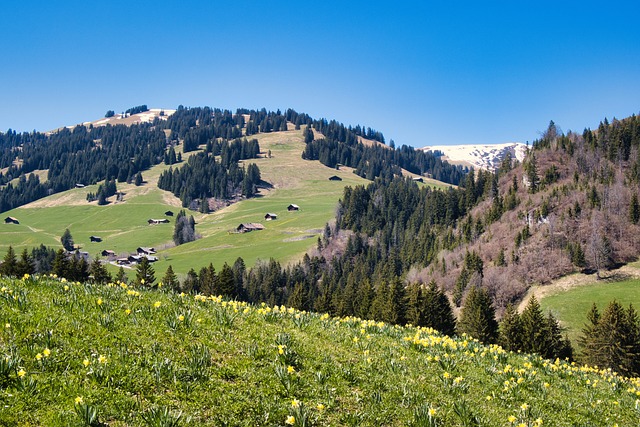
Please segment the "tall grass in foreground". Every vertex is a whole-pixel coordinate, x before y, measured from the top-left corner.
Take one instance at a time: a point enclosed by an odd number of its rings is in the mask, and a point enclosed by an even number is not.
[[[465,337],[451,338],[423,328],[392,326],[379,322],[301,312],[285,307],[252,306],[219,298],[133,289],[122,283],[103,286],[67,282],[53,278],[26,277],[20,280],[0,280],[0,425],[228,426],[322,426],[326,425],[403,426],[636,426],[640,419],[640,380],[621,378],[613,372],[506,352],[498,346],[485,346]]]

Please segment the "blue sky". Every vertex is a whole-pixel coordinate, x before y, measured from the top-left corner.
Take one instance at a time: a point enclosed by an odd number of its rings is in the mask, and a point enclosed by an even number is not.
[[[551,119],[565,131],[596,127],[602,118],[623,117],[640,112],[640,5],[637,1],[596,3],[585,2],[507,1],[482,5],[477,2],[321,2],[115,1],[105,2],[81,1],[42,2],[26,0],[0,6],[3,18],[0,28],[0,50],[4,62],[0,69],[0,130],[40,131],[100,118],[109,108],[118,112],[143,103],[151,107],[210,106],[235,110],[239,107],[295,110],[353,125],[360,124],[382,131],[388,140],[417,147],[444,144],[522,142],[535,140]]]

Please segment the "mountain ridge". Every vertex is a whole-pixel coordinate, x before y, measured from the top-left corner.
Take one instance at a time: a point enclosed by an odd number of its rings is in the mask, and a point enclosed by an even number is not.
[[[465,166],[488,170],[492,171],[498,168],[508,153],[513,160],[523,161],[526,155],[527,147],[524,143],[512,142],[511,143],[493,144],[473,144],[443,145],[427,146],[422,148],[423,151],[440,152],[443,154],[442,159],[454,164],[459,164]]]

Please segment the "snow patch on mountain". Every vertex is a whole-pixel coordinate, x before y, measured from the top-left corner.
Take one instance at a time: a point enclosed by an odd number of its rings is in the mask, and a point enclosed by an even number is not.
[[[521,143],[505,143],[499,144],[478,145],[474,144],[464,145],[444,145],[423,147],[424,151],[440,151],[443,155],[442,159],[454,164],[460,164],[471,167],[489,170],[494,170],[498,167],[509,151],[512,158],[522,161],[526,154],[526,145]]]

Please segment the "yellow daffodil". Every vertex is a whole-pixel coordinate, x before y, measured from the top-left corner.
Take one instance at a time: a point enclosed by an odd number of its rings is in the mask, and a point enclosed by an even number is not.
[[[429,408],[428,413],[429,417],[433,417],[435,416],[437,411],[433,408]]]
[[[290,415],[286,418],[285,423],[285,424],[290,425],[294,425],[295,423],[295,417],[291,415]]]
[[[507,419],[509,423],[514,423],[517,419],[514,415],[510,415]]]
[[[526,411],[529,407],[530,406],[526,403],[524,403],[519,407],[524,411]]]
[[[45,357],[49,357],[51,353],[51,350],[47,348],[46,347],[43,351],[44,358]]]
[[[107,363],[107,359],[104,355],[100,355],[98,359],[98,362],[102,364],[103,364]]]
[[[325,409],[325,405],[321,403],[318,403],[316,407],[318,411],[323,411]]]
[[[38,353],[35,357],[36,360],[40,361],[42,358],[43,357],[41,353]]]
[[[292,401],[291,406],[294,408],[298,408],[300,405],[300,401],[294,398]]]
[[[160,301],[156,301],[154,304],[155,309],[156,308],[159,308],[161,306],[161,302]]]
[[[76,403],[74,404],[79,404],[83,403],[83,398],[81,396],[77,396],[74,401]]]
[[[289,365],[287,368],[287,372],[290,374],[296,373],[295,372],[295,368],[293,366]]]
[[[88,359],[84,359],[83,362],[82,362],[85,367],[88,367],[90,365],[90,361]]]
[[[100,297],[97,301],[97,305],[102,305],[103,301]]]
[[[21,368],[17,373],[18,377],[22,378],[23,377],[26,375],[26,371],[25,370]]]

